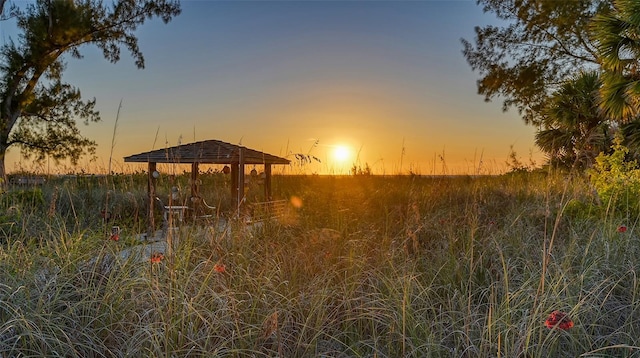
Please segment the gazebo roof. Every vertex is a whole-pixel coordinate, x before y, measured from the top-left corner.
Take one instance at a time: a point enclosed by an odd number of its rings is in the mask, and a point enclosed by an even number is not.
[[[242,148],[244,164],[290,164],[290,160],[241,146],[228,143],[216,140],[207,140],[197,142],[131,155],[124,158],[124,162],[144,162],[167,163],[194,163],[217,164],[224,164],[239,163],[239,153]]]

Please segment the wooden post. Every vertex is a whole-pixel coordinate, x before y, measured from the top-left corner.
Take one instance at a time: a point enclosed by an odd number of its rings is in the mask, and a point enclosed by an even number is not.
[[[238,177],[238,181],[239,181],[237,197],[238,205],[238,212],[240,212],[240,208],[244,197],[245,181],[245,173],[244,168],[245,170],[244,152],[242,146],[239,149],[239,154]]]
[[[191,197],[197,197],[199,196],[198,179],[199,167],[199,163],[195,162],[193,164],[192,162],[191,183]]]
[[[155,220],[154,215],[155,211],[154,209],[155,205],[156,189],[156,183],[157,179],[152,175],[156,170],[156,162],[149,162],[148,165],[148,187],[147,185],[149,208],[147,222],[148,225],[147,232],[148,235],[152,235],[155,231]]]
[[[231,192],[232,208],[237,208],[238,206],[238,200],[237,202],[238,195],[238,191],[239,163],[235,162],[236,163],[230,163],[230,167],[231,169],[230,173],[231,179]]]
[[[265,201],[271,201],[272,199],[272,193],[271,189],[272,179],[272,169],[271,164],[265,164],[264,167],[264,172],[265,176],[264,181],[264,189]]]

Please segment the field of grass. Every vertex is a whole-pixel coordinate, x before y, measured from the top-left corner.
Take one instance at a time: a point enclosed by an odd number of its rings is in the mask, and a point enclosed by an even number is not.
[[[200,227],[182,227],[176,249],[157,263],[118,253],[140,244],[134,237],[146,230],[145,176],[137,174],[98,178],[53,179],[39,188],[12,188],[0,197],[0,356],[121,357],[125,356],[328,357],[640,357],[640,246],[637,210],[610,210],[599,203],[586,178],[544,173],[497,176],[443,178],[357,176],[353,177],[281,176],[274,177],[274,197],[292,199],[296,204],[287,220],[252,228],[233,222],[224,230],[205,231]],[[228,209],[226,178],[216,173],[202,176],[206,202]],[[575,325],[571,329],[547,328],[544,321],[555,309],[567,313]],[[112,224],[123,228],[119,242],[107,239]],[[100,212],[107,208],[113,220],[105,223]],[[167,193],[170,183],[160,181],[158,190]],[[185,186],[188,176],[175,178]]]

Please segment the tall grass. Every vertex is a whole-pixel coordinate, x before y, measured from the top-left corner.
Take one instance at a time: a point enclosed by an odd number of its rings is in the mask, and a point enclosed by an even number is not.
[[[585,179],[557,174],[522,174],[497,177],[460,177],[446,178],[357,176],[353,177],[284,176],[274,177],[274,196],[295,199],[294,216],[283,222],[269,222],[254,228],[231,222],[225,230],[209,230],[194,226],[182,226],[173,256],[152,264],[134,237],[144,229],[146,179],[143,175],[111,176],[106,187],[100,177],[53,181],[38,189],[13,189],[2,196],[0,267],[0,353],[4,356],[41,356],[116,357],[124,356],[341,357],[588,357],[640,356],[639,254],[637,218],[600,207]],[[223,174],[204,175],[202,189],[209,202],[224,202],[228,193]],[[565,311],[576,324],[568,331],[544,327],[544,320],[552,310]],[[113,224],[122,226],[122,240],[108,241],[104,228]],[[112,221],[104,221],[99,212],[108,201]],[[628,225],[626,233],[617,232],[620,224]],[[216,264],[224,264],[224,273],[214,269]]]

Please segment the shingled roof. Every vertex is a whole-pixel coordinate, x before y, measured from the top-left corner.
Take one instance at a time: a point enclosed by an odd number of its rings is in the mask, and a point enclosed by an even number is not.
[[[124,158],[124,162],[145,162],[168,163],[194,163],[217,164],[225,164],[238,163],[240,150],[242,148],[244,164],[290,164],[290,160],[241,146],[232,144],[217,140],[207,140],[141,153],[132,155]]]

